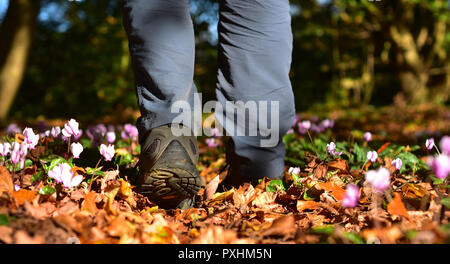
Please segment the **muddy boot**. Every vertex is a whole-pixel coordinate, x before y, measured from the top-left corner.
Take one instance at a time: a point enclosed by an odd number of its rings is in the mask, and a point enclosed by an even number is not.
[[[141,147],[141,153],[139,163],[139,174],[137,180],[137,191],[142,194],[147,196],[150,200],[155,202],[162,208],[180,208],[184,209],[192,207],[195,202],[195,196],[203,184],[196,166],[199,156],[197,142],[195,136],[181,136],[177,137],[172,134],[170,125],[164,125],[151,130]]]

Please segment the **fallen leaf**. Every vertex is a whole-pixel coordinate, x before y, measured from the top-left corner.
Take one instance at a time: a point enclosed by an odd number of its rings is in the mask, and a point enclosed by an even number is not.
[[[210,200],[214,198],[214,195],[217,190],[218,186],[220,182],[220,175],[218,175],[215,177],[206,185],[205,190],[205,196],[206,200]]]
[[[398,215],[403,216],[409,220],[410,220],[408,213],[402,201],[401,194],[397,192],[394,193],[394,197],[392,200],[387,206],[387,211],[392,215]]]
[[[11,175],[7,169],[3,166],[1,166],[0,169],[0,196],[4,194],[2,193],[7,193],[5,194],[9,195],[13,192],[14,188]]]
[[[387,142],[381,146],[377,151],[377,153],[381,153],[382,152],[386,149],[387,149],[387,147],[392,143],[389,142]]]
[[[90,193],[84,194],[84,200],[81,205],[81,210],[85,210],[90,212],[93,213],[97,212],[98,210],[96,203],[97,197],[98,194],[96,192],[92,191],[88,192]]]
[[[262,232],[261,236],[285,236],[295,232],[295,220],[294,216],[290,215],[288,216],[282,216],[275,220],[273,222],[270,228]]]
[[[265,205],[273,203],[275,201],[277,194],[276,192],[264,192],[260,194],[252,201],[252,205],[258,207],[264,207]]]
[[[19,191],[14,191],[12,194],[12,195],[16,200],[19,206],[24,204],[25,201],[29,202],[33,201],[36,196],[36,193],[32,191],[24,189],[20,189]]]
[[[328,167],[336,169],[338,169],[345,172],[348,171],[348,165],[346,161],[347,160],[341,159],[337,159],[328,163]]]
[[[305,210],[313,210],[319,208],[319,203],[314,201],[304,201],[298,200],[297,203],[297,209],[299,212],[303,212]]]
[[[328,182],[324,183],[322,182],[318,182],[315,186],[314,184],[314,188],[318,190],[323,190],[331,193],[331,195],[337,199],[339,201],[341,201],[345,196],[346,191],[342,188],[337,185],[336,183],[332,182]]]

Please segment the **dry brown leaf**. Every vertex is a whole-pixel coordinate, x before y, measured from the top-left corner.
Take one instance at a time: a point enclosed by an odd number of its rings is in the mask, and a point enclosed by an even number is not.
[[[341,159],[340,158],[335,160],[334,160],[328,163],[328,167],[336,169],[338,169],[345,172],[348,171],[348,165],[346,161],[347,160]]]
[[[402,201],[401,194],[397,192],[394,193],[394,197],[392,200],[387,206],[387,211],[392,215],[398,215],[403,216],[409,220],[410,220],[408,213]]]
[[[220,175],[218,175],[215,177],[206,185],[205,190],[205,197],[207,201],[212,199],[214,198],[214,194],[216,193],[218,186],[220,182]]]
[[[298,200],[297,203],[297,209],[300,213],[301,212],[305,210],[311,210],[319,208],[319,203],[314,201],[304,201]]]
[[[274,203],[275,200],[277,196],[277,193],[275,192],[264,192],[260,194],[252,201],[252,205],[258,207],[265,207],[266,205]]]
[[[36,193],[32,191],[24,189],[20,189],[19,191],[14,191],[12,194],[12,195],[16,200],[19,206],[24,204],[25,201],[30,202],[31,202],[35,199],[36,195]]]
[[[343,197],[344,199],[345,193],[346,191],[342,188],[338,186],[335,182],[325,182],[327,183],[318,182],[315,186],[314,184],[314,188],[318,190],[322,190],[332,193],[330,194],[338,200],[338,201],[342,201]]]
[[[8,195],[11,195],[9,194],[13,193],[14,188],[11,175],[7,169],[6,167],[2,166],[0,168],[0,196],[2,196],[4,192],[5,193]]]
[[[282,216],[275,220],[273,222],[270,228],[262,232],[261,236],[285,236],[291,234],[296,231],[295,230],[295,220],[294,216],[290,215],[286,216]]]
[[[95,192],[93,191],[88,192],[90,193],[84,194],[84,200],[81,205],[81,210],[85,210],[90,212],[93,213],[97,212],[98,210],[96,203],[97,197],[98,194]]]

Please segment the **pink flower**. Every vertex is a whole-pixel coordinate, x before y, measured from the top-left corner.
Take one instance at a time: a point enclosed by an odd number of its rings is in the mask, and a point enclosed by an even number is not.
[[[320,124],[324,129],[329,128],[333,128],[334,126],[334,122],[333,120],[325,119],[323,120],[322,120]]]
[[[372,134],[369,132],[365,132],[364,135],[364,140],[368,142],[371,141],[372,137]]]
[[[30,128],[26,128],[23,130],[23,134],[25,138],[25,142],[28,146],[29,149],[34,149],[36,145],[37,145],[39,140],[39,136],[38,134],[34,134],[33,130]]]
[[[367,152],[367,159],[373,163],[377,161],[378,155],[379,154],[375,151],[371,151]]]
[[[431,168],[435,174],[437,178],[443,179],[447,177],[450,172],[450,157],[447,155],[442,154],[436,157],[432,157],[427,160],[427,163]]]
[[[402,166],[402,160],[399,158],[396,159],[391,162],[391,166],[392,165],[398,170],[400,170]]]
[[[72,119],[69,119],[71,120],[65,124],[63,129],[61,131],[64,137],[69,138],[72,136],[76,137],[79,136],[80,136],[79,124],[76,120]]]
[[[429,138],[428,140],[427,138],[425,145],[427,149],[431,150],[434,146],[434,138]]]
[[[298,167],[290,167],[288,171],[289,173],[299,175],[300,173],[300,168]]]
[[[450,155],[450,138],[449,136],[445,136],[441,139],[440,143],[440,147],[441,151],[445,154]]]
[[[359,199],[359,189],[357,185],[352,184],[348,184],[346,188],[346,192],[343,200],[342,201],[342,206],[346,208],[352,208],[357,206]]]
[[[14,185],[14,189],[16,192],[20,190],[21,189],[19,185],[15,184],[17,185]]]
[[[57,165],[54,168],[48,172],[48,176],[53,179],[58,183],[62,183],[64,178],[72,177],[73,173],[71,172],[71,168],[69,164],[65,163],[61,163]]]
[[[116,135],[114,131],[110,131],[106,133],[106,139],[109,144],[113,144],[114,143],[116,139]]]
[[[124,127],[124,129],[121,134],[122,139],[126,139],[131,138],[136,139],[138,136],[138,129],[134,126],[130,124],[125,124]]]
[[[365,177],[367,182],[368,182],[375,188],[375,192],[379,192],[381,193],[385,191],[389,188],[390,184],[390,174],[389,170],[383,167],[381,167],[377,170],[371,170],[366,173]]]
[[[292,127],[294,127],[300,119],[300,117],[297,113],[294,117],[294,118],[293,122]]]
[[[83,146],[79,143],[72,143],[70,148],[72,153],[74,157],[75,158],[79,158],[79,156],[83,150]]]
[[[336,146],[334,142],[330,142],[330,143],[326,145],[327,151],[333,156],[338,156],[342,154],[342,152],[336,152]]]
[[[294,130],[292,128],[290,129],[286,132],[286,134],[290,134],[294,133]]]
[[[0,143],[0,155],[2,156],[6,156],[10,151],[11,147],[10,143],[6,142],[4,143]]]
[[[61,132],[61,128],[58,126],[54,127],[53,126],[51,130],[50,133],[53,138],[57,138],[60,134]]]
[[[105,144],[101,144],[100,149],[100,154],[104,157],[106,161],[111,161],[115,153],[114,145],[110,145],[106,146]]]
[[[71,188],[77,186],[82,182],[83,178],[83,176],[81,175],[75,175],[74,173],[70,172],[70,174],[68,173],[63,174],[62,176],[62,180],[63,186],[70,189]]]
[[[311,128],[311,122],[308,120],[304,120],[306,121],[303,121],[299,123],[298,124],[298,129],[300,134],[304,134],[308,131],[307,130]]]
[[[207,143],[208,147],[209,147],[213,148],[218,146],[219,145],[214,138],[209,138],[204,141]]]
[[[57,165],[54,168],[48,172],[48,176],[53,179],[58,183],[62,183],[64,187],[69,188],[71,188],[77,186],[81,183],[83,179],[83,175],[74,175],[69,164],[65,163],[61,163]]]
[[[27,144],[24,141],[23,143],[13,142],[12,146],[11,155],[11,160],[13,163],[14,164],[18,164],[21,160],[25,158],[28,152]]]

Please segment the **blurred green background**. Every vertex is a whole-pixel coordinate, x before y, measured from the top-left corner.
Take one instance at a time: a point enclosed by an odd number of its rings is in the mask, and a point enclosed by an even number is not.
[[[331,109],[369,105],[380,106],[392,104],[415,105],[426,103],[448,105],[450,92],[450,1],[440,0],[384,0],[380,1],[358,0],[291,0],[292,27],[294,35],[294,45],[291,78],[295,96],[297,111],[324,111]],[[13,120],[29,119],[44,116],[48,118],[71,117],[88,120],[128,110],[137,109],[126,36],[122,26],[121,5],[119,0],[0,0],[0,120],[4,123]],[[214,99],[216,77],[218,2],[213,0],[191,0],[191,11],[196,31],[196,63],[194,80],[205,101]]]

